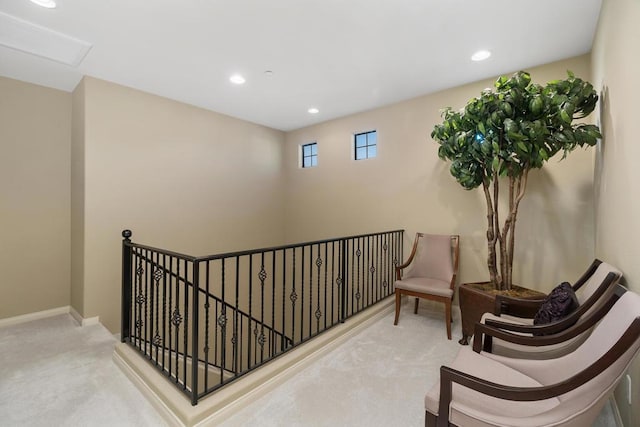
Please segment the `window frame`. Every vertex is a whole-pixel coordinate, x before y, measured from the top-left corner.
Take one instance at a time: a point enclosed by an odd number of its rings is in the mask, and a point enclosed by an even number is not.
[[[306,143],[300,145],[300,167],[304,169],[312,168],[318,166],[318,144],[316,140],[312,142]],[[311,151],[309,155],[305,155],[305,147],[311,147]],[[305,160],[310,159],[310,164],[306,166]]]
[[[357,161],[373,159],[377,157],[378,145],[378,132],[376,128],[372,130],[355,133],[353,135],[353,147],[352,151],[353,159]],[[358,146],[358,136],[365,135],[365,146]],[[365,157],[358,157],[358,149],[365,149]],[[371,144],[369,143],[369,139],[371,134],[375,135],[375,143]],[[369,152],[372,146],[375,150],[375,155],[371,156],[370,157]]]

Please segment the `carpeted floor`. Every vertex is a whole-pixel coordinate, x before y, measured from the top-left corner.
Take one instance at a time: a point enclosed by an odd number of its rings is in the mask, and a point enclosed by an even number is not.
[[[224,422],[223,426],[424,426],[423,398],[426,391],[438,380],[438,368],[452,359],[458,350],[459,321],[454,322],[454,340],[447,341],[441,313],[424,307],[416,317],[406,304],[401,315],[399,325],[394,327],[392,314],[386,316],[261,398],[253,402]],[[62,315],[46,319],[0,329],[0,426],[161,426],[166,425],[153,408],[111,360],[115,338],[100,325],[79,327],[69,315]],[[593,427],[615,426],[611,409],[608,404]]]

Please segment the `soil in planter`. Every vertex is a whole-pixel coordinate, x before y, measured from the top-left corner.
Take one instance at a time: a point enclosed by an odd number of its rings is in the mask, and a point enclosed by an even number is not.
[[[510,297],[519,298],[537,298],[546,297],[546,294],[538,291],[526,288],[521,287],[513,284],[510,290],[499,290],[495,289],[494,285],[489,282],[484,282],[482,283],[476,283],[472,284],[473,288],[474,288],[493,295],[505,295]]]

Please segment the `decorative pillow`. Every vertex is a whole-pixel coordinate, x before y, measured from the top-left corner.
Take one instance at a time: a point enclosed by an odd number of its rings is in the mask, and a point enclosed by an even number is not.
[[[541,305],[538,311],[534,317],[533,325],[543,325],[560,320],[569,314],[577,308],[579,304],[578,300],[572,287],[568,282],[563,282],[554,288]]]

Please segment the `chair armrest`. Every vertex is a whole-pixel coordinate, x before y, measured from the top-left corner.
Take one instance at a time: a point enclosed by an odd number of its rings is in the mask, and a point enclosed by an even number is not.
[[[456,383],[484,394],[501,399],[516,401],[537,401],[559,396],[577,388],[589,381],[605,370],[623,355],[633,344],[640,334],[640,318],[636,318],[627,329],[620,339],[601,357],[585,369],[573,376],[560,382],[550,385],[538,387],[517,387],[494,383],[446,366],[441,366],[440,373],[440,389],[437,427],[449,427],[448,417],[452,396],[452,383]]]
[[[533,318],[537,312],[540,306],[543,302],[545,298],[528,299],[511,297],[504,295],[496,295],[494,310],[494,314],[499,315],[503,314],[523,318]]]
[[[596,309],[572,324],[566,325],[567,319],[545,325],[519,325],[487,319],[484,324],[479,322],[475,324],[473,350],[478,352],[483,351],[492,352],[492,339],[496,338],[517,344],[528,346],[542,346],[560,343],[575,337],[592,327],[603,318],[617,301],[627,290],[622,286],[618,284]],[[522,335],[524,332],[531,335]]]
[[[396,276],[396,280],[401,280],[402,276],[402,272],[401,274],[402,269],[403,269],[409,266],[412,260],[412,258],[411,257],[408,261],[401,265],[396,266],[395,268]]]

